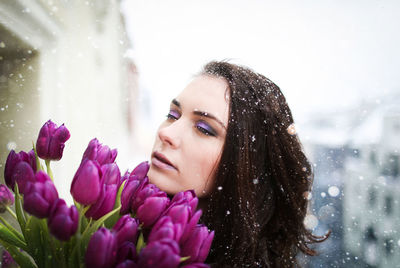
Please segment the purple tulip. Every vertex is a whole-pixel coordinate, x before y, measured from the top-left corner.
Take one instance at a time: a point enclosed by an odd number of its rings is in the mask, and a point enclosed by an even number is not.
[[[70,191],[74,199],[78,202],[84,205],[89,205],[95,203],[99,197],[102,189],[101,186],[101,171],[100,167],[96,162],[89,160],[85,159],[81,164],[76,173],[74,177],[72,182]]]
[[[188,238],[191,234],[193,230],[196,226],[202,214],[202,212],[203,211],[200,210],[196,211],[184,228],[180,241],[181,246]]]
[[[148,162],[147,161],[140,163],[131,173],[131,175],[135,175],[138,176],[139,179],[143,179],[147,174],[150,167]]]
[[[101,192],[98,198],[95,203],[91,205],[91,206],[86,213],[86,217],[95,219],[96,220],[100,218],[105,215],[112,210],[115,204],[115,201],[118,189],[116,184],[106,185],[108,184],[104,184],[103,183]]]
[[[171,205],[169,206],[172,206],[176,204],[178,205],[179,204],[187,203],[190,205],[191,209],[192,213],[193,212],[196,210],[198,203],[198,198],[197,198],[195,193],[194,190],[188,190],[186,191],[177,193],[173,198],[171,201]]]
[[[169,199],[164,192],[165,196],[156,196],[148,197],[144,202],[139,208],[137,211],[137,215],[136,215],[140,222],[143,223],[143,227],[149,227],[153,225],[159,218],[165,210],[168,205],[170,200]]]
[[[65,241],[69,240],[71,236],[75,234],[77,230],[79,218],[79,212],[75,206],[68,207],[63,199],[57,199],[52,206],[48,220],[48,226],[51,234],[55,236],[59,240]]]
[[[113,163],[109,164],[105,164],[101,166],[101,172],[102,174],[101,181],[106,184],[120,184],[121,177],[119,168],[118,168],[117,164]]]
[[[129,242],[136,243],[137,238],[138,234],[138,230],[139,223],[137,219],[133,218],[128,215],[123,215],[117,222],[114,226],[112,230],[113,230],[116,236],[118,245],[122,245],[125,242]]]
[[[45,218],[49,216],[51,208],[53,204],[58,198],[58,193],[53,183],[48,175],[44,171],[39,171],[35,176],[36,182],[32,183],[28,189],[24,193],[24,210],[33,215],[39,218]]]
[[[181,247],[183,252],[180,254],[184,257],[189,256],[191,257],[185,262],[187,264],[200,262],[200,263],[205,261],[208,255],[214,235],[214,230],[210,234],[206,226],[202,225],[197,225],[192,232],[188,238]]]
[[[168,208],[165,212],[164,215],[170,216],[173,223],[176,224],[180,224],[183,230],[182,236],[179,243],[183,243],[187,238],[200,219],[202,213],[201,210],[197,211],[196,213],[194,209],[197,207],[198,200],[195,195],[194,191],[184,191],[186,192],[181,192],[175,195],[171,202],[170,206]]]
[[[1,267],[4,268],[14,268],[19,267],[18,265],[12,257],[10,253],[6,250],[3,250],[2,257]]]
[[[125,174],[123,180],[124,178],[127,180],[122,191],[121,198],[121,205],[120,214],[123,215],[132,212],[131,206],[131,202],[134,195],[135,196],[137,191],[141,190],[142,188],[148,184],[148,179],[144,179],[140,180],[136,175],[131,176],[127,174]]]
[[[148,179],[147,177],[143,179],[143,186],[134,193],[131,199],[131,210],[135,212],[137,211],[140,206],[144,203],[147,198],[152,197],[157,197],[155,196],[161,197],[165,197],[167,196],[165,192],[160,191],[158,187],[156,185],[148,183]]]
[[[189,220],[192,213],[189,204],[184,204],[180,205],[177,205],[170,207],[166,213],[163,215],[170,216],[173,223],[176,224],[180,224],[182,227],[182,229],[185,228],[185,227]]]
[[[7,158],[4,171],[4,175],[5,181],[7,185],[10,189],[14,191],[15,179],[13,178],[15,171],[16,166],[21,162],[26,162],[31,167],[32,171],[31,173],[34,174],[37,170],[35,155],[34,151],[32,149],[31,151],[27,153],[23,151],[21,151],[17,154],[14,150],[11,150]]]
[[[63,152],[65,146],[65,142],[70,138],[70,134],[68,129],[63,124],[59,127],[54,123],[50,120],[44,124],[40,130],[36,145],[37,153],[40,158],[48,160],[61,160]]]
[[[116,268],[139,268],[139,267],[134,261],[128,260],[126,260],[122,262],[117,265]]]
[[[202,263],[191,263],[193,264],[189,264],[182,267],[183,268],[210,268],[210,266],[206,264]]]
[[[173,268],[178,267],[180,262],[179,247],[175,240],[168,239],[163,240],[155,241],[148,244],[146,247],[142,249],[139,255],[138,266],[144,268]]]
[[[27,189],[29,189],[30,185],[35,182],[35,175],[33,170],[29,164],[25,162],[19,162],[14,169],[14,173],[12,177],[13,182],[18,184],[19,192],[23,194],[25,193]]]
[[[82,161],[85,159],[87,159],[98,162],[100,166],[114,162],[117,155],[117,150],[115,149],[111,150],[108,146],[104,145],[103,145],[95,138],[89,142],[89,143],[87,148],[84,153]]]
[[[14,202],[14,197],[13,195],[7,187],[3,184],[1,184],[0,187],[0,213],[1,213],[5,212],[6,208],[6,207],[11,206]]]
[[[130,174],[131,173],[127,170],[121,178],[121,181],[125,181],[125,180],[129,179]]]
[[[157,221],[151,230],[149,235],[148,242],[148,243],[159,240],[166,239],[171,239],[177,241],[179,241],[183,232],[182,227],[180,224],[174,224],[169,216],[163,216]]]
[[[117,255],[117,263],[119,264],[127,260],[134,261],[136,262],[138,257],[136,251],[136,244],[128,241],[126,242],[125,242],[121,245],[118,246]]]
[[[91,268],[91,267],[100,268],[113,267],[116,261],[117,253],[117,242],[116,238],[112,232],[106,228],[102,227],[93,234],[89,242],[86,252],[85,259],[85,263],[86,267]]]

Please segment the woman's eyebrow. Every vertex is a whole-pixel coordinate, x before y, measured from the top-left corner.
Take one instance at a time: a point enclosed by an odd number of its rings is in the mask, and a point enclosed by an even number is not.
[[[226,126],[223,123],[223,122],[213,115],[207,112],[196,110],[195,111],[194,109],[193,114],[200,116],[209,118],[216,121],[217,122],[226,130]],[[181,106],[180,102],[176,99],[175,98],[170,102],[175,105],[179,108],[181,108]]]
[[[179,101],[174,98],[171,102],[172,103],[178,107],[179,108],[181,108],[181,105]]]
[[[193,114],[200,116],[209,118],[215,120],[217,122],[226,130],[226,126],[223,123],[223,122],[213,115],[207,112],[196,110],[195,111],[194,109]]]

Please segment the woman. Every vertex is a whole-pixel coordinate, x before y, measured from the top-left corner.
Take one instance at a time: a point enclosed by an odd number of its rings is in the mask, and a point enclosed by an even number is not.
[[[215,236],[210,254],[206,262],[216,267],[293,267],[296,263],[295,257],[299,251],[309,255],[315,255],[315,251],[309,248],[309,244],[327,239],[314,236],[303,225],[307,207],[307,194],[311,187],[313,175],[310,165],[302,150],[301,144],[294,130],[291,112],[278,86],[262,75],[258,74],[247,68],[224,62],[211,62],[206,65],[201,73],[172,102],[166,121],[160,126],[153,149],[151,166],[148,174],[150,181],[169,194],[174,194],[183,190],[194,189],[201,201],[200,205],[203,210],[202,220],[210,229],[215,230]]]

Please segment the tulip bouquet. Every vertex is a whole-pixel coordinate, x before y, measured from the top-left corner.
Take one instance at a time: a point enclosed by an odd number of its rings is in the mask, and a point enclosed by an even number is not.
[[[6,185],[0,185],[0,212],[9,212],[20,227],[15,227],[0,216],[0,242],[7,251],[2,255],[7,257],[7,263],[13,260],[21,267],[154,267],[180,267],[193,268],[210,267],[204,263],[209,251],[214,235],[207,227],[198,223],[202,212],[197,209],[198,199],[192,190],[178,193],[171,200],[165,193],[149,182],[147,175],[149,167],[147,162],[140,163],[132,172],[127,171],[122,177],[116,162],[117,150],[101,144],[96,138],[90,141],[73,179],[70,190],[75,204],[69,207],[64,200],[60,198],[53,182],[53,174],[50,167],[50,163],[61,159],[65,143],[71,136],[64,124],[59,127],[49,120],[41,128],[36,144],[31,151],[17,153],[12,150],[9,154],[5,166],[4,177]],[[15,212],[9,207],[15,203]]]

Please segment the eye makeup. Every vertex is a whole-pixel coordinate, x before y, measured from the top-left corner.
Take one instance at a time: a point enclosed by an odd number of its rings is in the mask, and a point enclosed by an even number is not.
[[[214,137],[218,136],[218,134],[216,130],[212,127],[210,125],[207,121],[200,119],[201,120],[196,120],[194,126],[201,134]],[[179,109],[177,110],[172,107],[171,107],[169,112],[167,115],[167,120],[172,120],[176,121],[177,120],[181,117],[181,113],[178,111],[183,108],[182,107],[180,103],[175,99],[173,99],[172,102],[172,106],[175,106]],[[225,127],[220,120],[219,120],[214,116],[210,114],[205,112],[199,111],[196,108],[193,112],[194,115],[201,117],[206,117],[216,121],[216,122],[220,123],[222,127]]]
[[[202,133],[209,136],[217,136],[217,134],[215,130],[204,121],[200,120],[202,121],[198,121],[195,125],[196,128]]]
[[[180,113],[178,111],[171,109],[167,115],[167,118],[170,119],[176,120],[180,118]]]

